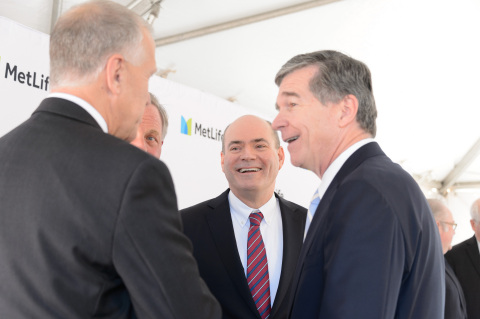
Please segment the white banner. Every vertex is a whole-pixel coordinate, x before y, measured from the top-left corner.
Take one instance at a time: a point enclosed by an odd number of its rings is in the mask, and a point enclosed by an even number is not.
[[[168,166],[172,174],[178,198],[179,208],[184,208],[217,196],[228,187],[220,162],[221,138],[227,125],[240,116],[246,114],[254,114],[268,120],[273,120],[246,108],[192,88],[155,76],[150,80],[150,89],[167,111],[169,118],[169,127],[162,151],[162,159]],[[48,54],[49,36],[18,24],[0,16],[0,70],[1,74],[0,87],[1,100],[0,111],[0,136],[4,135],[29,117],[43,99],[48,95],[49,83],[49,59]],[[307,206],[313,193],[319,182],[318,178],[312,173],[292,166],[286,149],[286,161],[278,176],[276,188],[280,195],[303,206]]]

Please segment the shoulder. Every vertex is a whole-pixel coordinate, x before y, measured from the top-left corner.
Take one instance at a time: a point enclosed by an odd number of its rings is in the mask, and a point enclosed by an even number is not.
[[[190,222],[198,220],[202,216],[213,210],[221,205],[228,205],[228,189],[226,191],[218,196],[218,197],[207,200],[186,208],[180,210],[181,217],[184,222]]]
[[[282,210],[286,209],[291,211],[300,213],[301,214],[306,216],[307,212],[307,210],[306,208],[295,203],[287,200],[275,194],[275,195],[278,199],[280,204],[280,209]]]

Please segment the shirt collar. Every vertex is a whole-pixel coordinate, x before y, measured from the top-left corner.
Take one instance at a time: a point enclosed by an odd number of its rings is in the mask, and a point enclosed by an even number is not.
[[[108,133],[108,127],[106,122],[100,113],[90,104],[84,100],[76,96],[69,94],[60,92],[56,92],[48,95],[48,97],[61,98],[72,102],[80,106],[92,116],[101,128],[105,133]]]
[[[347,160],[353,153],[363,146],[374,141],[374,138],[368,138],[361,140],[356,143],[352,145],[340,154],[330,165],[325,172],[323,176],[319,187],[318,188],[318,193],[320,198],[322,198],[324,194],[336,175]]]
[[[243,227],[247,222],[251,213],[255,209],[250,207],[245,204],[230,190],[228,196],[229,204],[231,209],[231,213],[235,220]],[[276,199],[273,193],[272,196],[263,206],[257,209],[263,213],[264,219],[267,224],[271,223],[274,217],[274,213],[276,208]]]

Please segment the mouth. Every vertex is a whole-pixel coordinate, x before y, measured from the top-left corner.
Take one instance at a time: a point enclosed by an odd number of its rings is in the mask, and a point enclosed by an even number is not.
[[[283,140],[287,143],[290,143],[298,139],[299,137],[300,136],[296,136]]]
[[[260,168],[241,168],[237,170],[240,173],[246,173],[257,172],[261,170]]]

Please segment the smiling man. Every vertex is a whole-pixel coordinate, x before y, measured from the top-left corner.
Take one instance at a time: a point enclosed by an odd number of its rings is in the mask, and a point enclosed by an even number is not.
[[[276,75],[275,81],[279,88],[277,103],[278,114],[272,124],[274,129],[281,131],[283,140],[287,142],[293,165],[313,171],[321,180],[307,215],[306,236],[292,286],[293,302],[290,318],[347,319],[352,318],[443,318],[444,278],[443,256],[438,232],[424,195],[409,174],[387,157],[373,139],[376,132],[376,111],[370,72],[365,64],[336,51],[319,51],[296,56],[287,62]]]
[[[216,198],[201,203],[181,211],[185,234],[191,239],[201,275],[222,306],[223,318],[247,319],[252,318],[283,318],[289,313],[285,303],[300,249],[302,244],[305,224],[306,209],[283,199],[274,193],[276,177],[284,162],[284,153],[277,134],[272,128],[270,123],[255,116],[247,115],[239,118],[226,128],[222,143],[221,164],[230,188]]]

